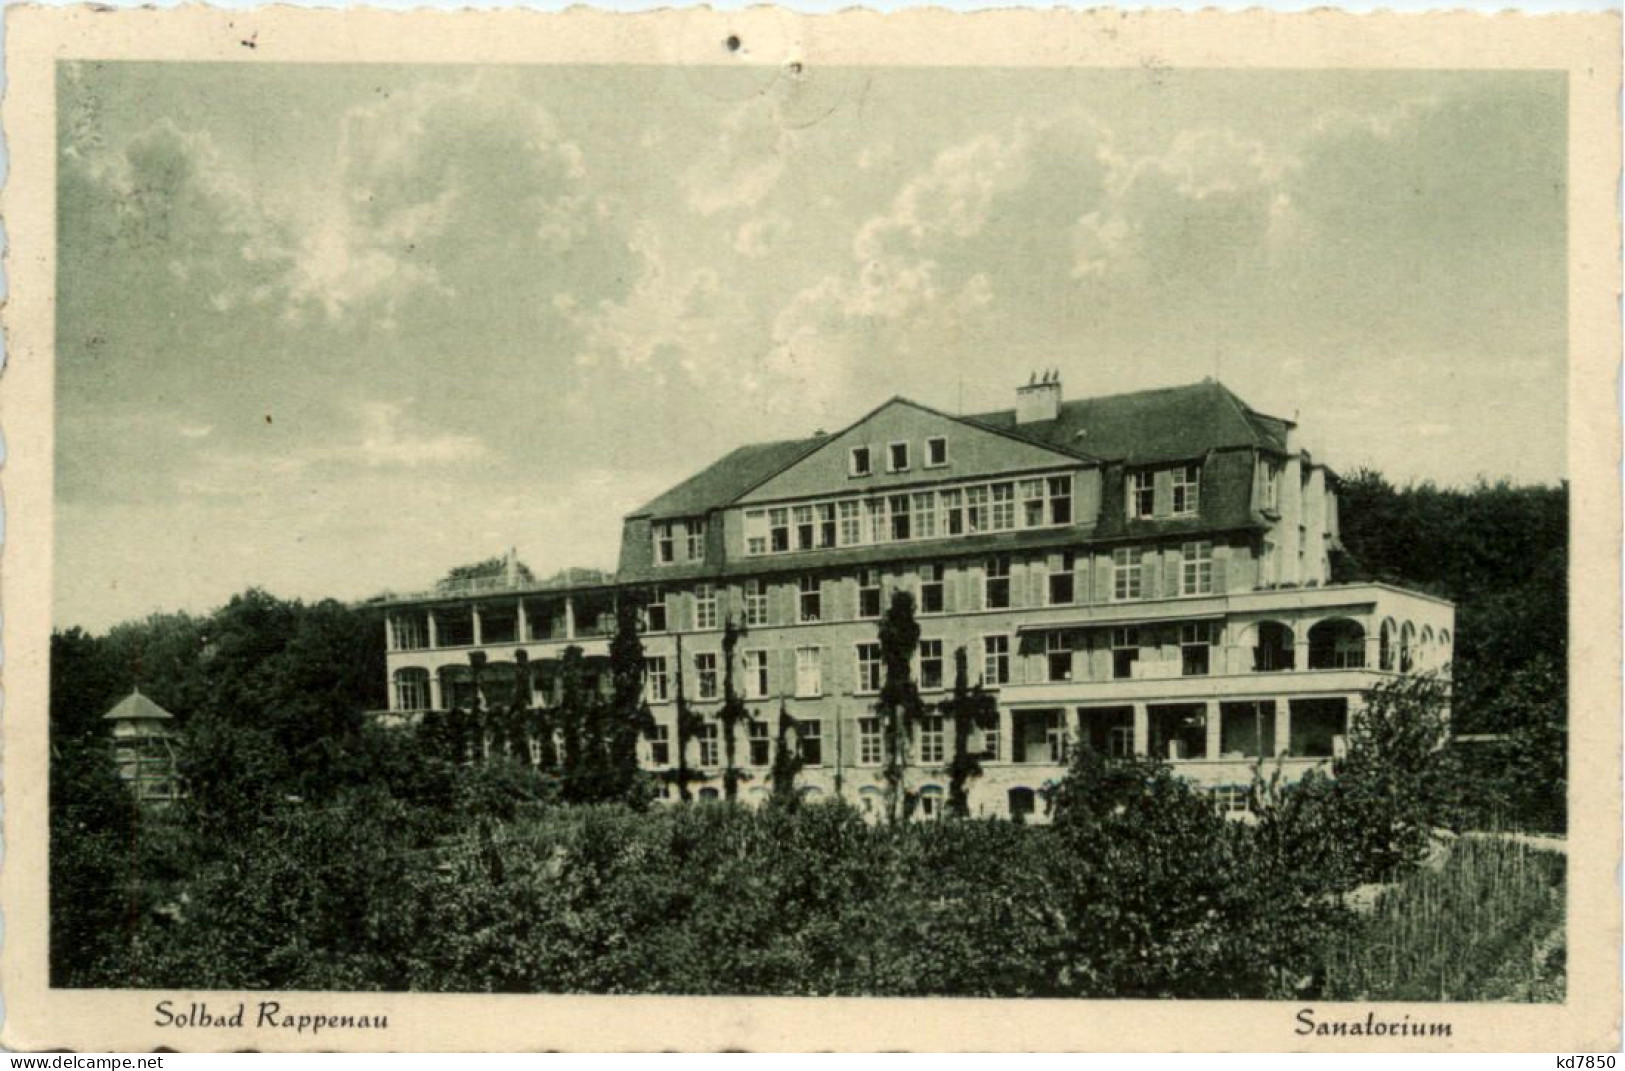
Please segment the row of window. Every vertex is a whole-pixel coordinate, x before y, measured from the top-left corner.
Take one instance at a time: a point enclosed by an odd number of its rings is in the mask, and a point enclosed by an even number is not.
[[[884,454],[887,473],[909,472],[913,464],[912,444],[905,440],[888,442]],[[851,477],[862,477],[874,474],[877,451],[872,445],[852,446],[849,451],[848,468]],[[924,467],[929,468],[945,467],[948,463],[948,441],[944,436],[928,437],[924,445]]]
[[[965,485],[947,489],[907,492],[747,510],[744,517],[745,555],[757,556],[903,542],[1067,525],[1072,523],[1073,480],[1071,474]]]
[[[1193,463],[1178,466],[1172,469],[1138,471],[1129,473],[1126,479],[1126,505],[1129,519],[1147,519],[1161,515],[1176,517],[1194,517],[1199,513],[1200,497],[1201,465]],[[1156,484],[1159,473],[1169,479],[1169,498],[1167,511],[1158,511]]]
[[[913,672],[917,685],[923,690],[939,690],[947,687],[944,640],[932,638],[919,640]],[[794,649],[794,697],[817,698],[824,694],[822,646],[802,646]],[[768,650],[755,649],[741,652],[741,692],[747,700],[762,700],[772,697],[771,658]],[[855,677],[857,693],[879,693],[884,674],[880,643],[873,640],[855,644]],[[674,694],[675,679],[667,656],[651,656],[645,659],[645,697],[652,703],[670,702]],[[701,652],[694,655],[695,699],[705,701],[721,699],[718,653]],[[983,637],[988,683],[1009,683],[1009,636]]]
[[[694,562],[703,561],[705,557],[705,544],[706,522],[702,517],[682,520],[656,522],[653,526],[654,560],[659,565],[673,564],[680,560]],[[678,555],[680,548],[683,554],[681,560]]]
[[[1213,548],[1211,541],[1194,541],[1181,544],[1178,592],[1180,596],[1206,595],[1215,592]],[[1144,551],[1140,548],[1118,548],[1112,552],[1112,601],[1138,600],[1144,596]],[[997,554],[984,561],[982,606],[987,609],[1012,609],[1011,557]],[[1047,606],[1075,604],[1080,588],[1077,572],[1080,557],[1071,551],[1060,553],[1047,577]],[[794,623],[806,624],[825,621],[824,584],[819,576],[803,576],[797,582]],[[926,615],[944,613],[944,569],[939,565],[929,564],[917,567],[917,612]],[[857,573],[857,619],[877,619],[883,612],[884,591],[879,568],[863,568]],[[705,581],[693,589],[693,629],[703,630],[719,628],[719,592],[716,585]],[[770,624],[767,582],[752,578],[743,584],[744,623],[748,628]],[[663,593],[657,590],[645,613],[646,630],[655,633],[670,631],[671,623]]]

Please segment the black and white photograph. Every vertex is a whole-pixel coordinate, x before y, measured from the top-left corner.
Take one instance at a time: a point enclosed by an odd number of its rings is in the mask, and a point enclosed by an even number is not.
[[[1576,81],[1561,67],[865,62],[786,53],[717,12],[703,62],[295,61],[240,14],[230,60],[56,55],[49,66],[50,346],[10,357],[48,363],[49,538],[47,700],[32,717],[48,750],[45,970],[50,994],[145,992],[138,1029],[182,1051],[269,1033],[269,1046],[389,1047],[390,1014],[357,995],[463,994],[1132,1001],[1264,1002],[1279,1046],[1473,1046],[1453,1008],[1574,1008],[1575,710],[1573,192]],[[1042,1038],[993,1035],[974,1047],[1030,1049]],[[1617,782],[1591,820],[1617,824]]]

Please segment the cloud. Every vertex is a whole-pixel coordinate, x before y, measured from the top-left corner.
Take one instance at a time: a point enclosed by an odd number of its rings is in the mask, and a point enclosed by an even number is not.
[[[733,246],[734,251],[743,256],[755,259],[766,257],[778,247],[794,227],[789,218],[779,212],[771,212],[764,215],[753,217],[742,222],[737,230]]]
[[[482,441],[470,435],[447,433],[433,433],[408,423],[403,419],[408,403],[367,402],[359,408],[363,429],[356,455],[366,464],[373,467],[392,465],[411,467],[446,464],[477,460],[485,457],[489,451]]]
[[[708,217],[728,210],[750,208],[762,202],[780,182],[796,150],[796,137],[786,120],[781,89],[752,97],[724,113],[719,133],[709,148],[684,175],[683,184],[690,209]]]

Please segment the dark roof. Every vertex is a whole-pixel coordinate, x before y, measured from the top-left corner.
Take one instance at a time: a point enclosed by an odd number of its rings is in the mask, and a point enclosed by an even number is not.
[[[1056,420],[1017,424],[1013,408],[972,416],[966,420],[1023,437],[1053,448],[1137,464],[1199,457],[1211,450],[1255,446],[1284,452],[1289,422],[1255,412],[1225,386],[1211,379],[1196,384],[1063,402]]]
[[[122,721],[127,720],[173,720],[173,716],[141,693],[136,689],[121,701],[108,713],[104,716],[104,720]]]
[[[702,514],[708,510],[726,504],[787,467],[827,440],[828,436],[816,435],[809,438],[743,446],[732,451],[700,472],[663,493],[629,515],[669,517]]]
[[[1289,422],[1255,412],[1226,387],[1211,379],[1196,384],[1063,402],[1056,420],[1017,424],[1014,409],[963,417],[943,416],[1088,460],[1110,459],[1136,464],[1200,457],[1212,450],[1253,446],[1284,452]],[[807,455],[832,436],[818,435],[808,438],[742,446],[628,515],[675,517],[697,515],[728,504]]]

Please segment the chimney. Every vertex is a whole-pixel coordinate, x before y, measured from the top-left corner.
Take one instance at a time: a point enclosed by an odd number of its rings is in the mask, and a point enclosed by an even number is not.
[[[1053,420],[1058,417],[1061,401],[1061,386],[1059,370],[1045,371],[1041,376],[1035,373],[1027,385],[1018,387],[1016,393],[1016,421],[1018,425],[1041,421]]]

